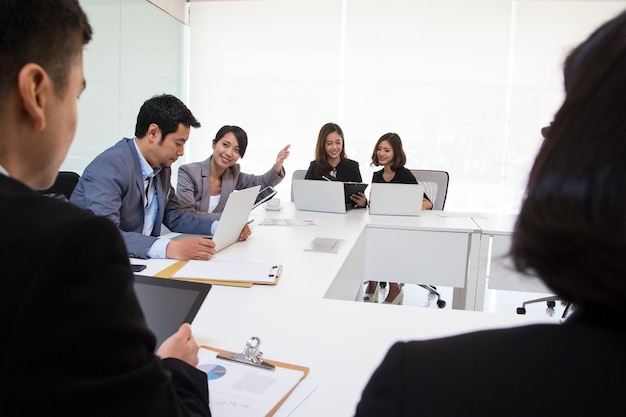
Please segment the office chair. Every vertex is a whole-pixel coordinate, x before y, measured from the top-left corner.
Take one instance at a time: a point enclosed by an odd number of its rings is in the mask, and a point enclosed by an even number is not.
[[[295,170],[292,175],[292,180],[295,179],[304,179],[306,174],[307,170]],[[294,199],[293,186],[293,182],[292,181],[291,192],[291,200],[293,203]]]
[[[50,197],[68,201],[80,177],[77,173],[69,171],[59,171],[56,179],[53,185],[49,188],[45,190],[41,190],[40,192],[45,195]]]
[[[562,299],[558,296],[548,296],[535,299],[524,301],[521,306],[516,309],[517,314],[522,315],[526,314],[526,305],[545,301],[548,309],[552,313],[550,316],[554,313],[554,309],[556,305],[556,302]],[[572,306],[572,302],[567,302],[561,318],[564,319],[566,318]]]
[[[423,170],[411,169],[411,171],[419,183],[424,185],[425,193],[429,198],[433,205],[433,210],[443,210],[445,205],[449,181],[449,175],[447,171],[433,170]],[[421,287],[437,298],[436,304],[439,308],[443,308],[446,306],[446,302],[441,299],[441,295],[435,286],[423,284],[417,284]]]

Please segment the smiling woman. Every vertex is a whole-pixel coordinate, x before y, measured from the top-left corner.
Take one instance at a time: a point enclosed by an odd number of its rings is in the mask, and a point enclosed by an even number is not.
[[[263,188],[269,186],[274,186],[281,182],[285,175],[283,164],[285,160],[289,155],[289,144],[279,151],[274,164],[271,169],[262,175],[247,174],[240,171],[238,160],[244,156],[248,143],[248,138],[246,132],[238,126],[225,125],[219,129],[212,143],[213,154],[206,161],[192,163],[180,166],[178,173],[177,197],[184,210],[213,219],[219,219],[231,192],[259,185]]]

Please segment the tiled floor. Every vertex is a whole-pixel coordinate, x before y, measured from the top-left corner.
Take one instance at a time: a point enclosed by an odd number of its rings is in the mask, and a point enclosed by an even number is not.
[[[516,315],[516,310],[525,301],[552,295],[553,294],[529,293],[512,291],[494,290],[487,290],[483,311],[486,312],[509,312]],[[436,297],[431,295],[424,289],[414,284],[407,284],[403,286],[404,296],[404,300],[403,305],[417,306],[427,308],[438,308],[436,302]],[[550,311],[545,302],[530,304],[526,305],[526,315],[552,315],[559,317],[563,314],[565,307],[562,303],[557,301],[554,309]],[[445,309],[450,309],[452,306],[452,295],[453,289],[449,287],[438,287],[441,297],[446,303]],[[379,286],[379,302],[383,301],[387,292],[387,288],[381,289]]]

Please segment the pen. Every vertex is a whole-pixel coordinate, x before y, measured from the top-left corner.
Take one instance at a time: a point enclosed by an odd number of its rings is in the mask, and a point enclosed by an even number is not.
[[[325,176],[322,176],[323,179],[327,181],[333,181],[331,180]]]

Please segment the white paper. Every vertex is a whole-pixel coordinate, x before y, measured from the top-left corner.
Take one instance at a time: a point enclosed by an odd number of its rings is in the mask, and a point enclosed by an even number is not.
[[[319,221],[315,220],[289,219],[282,219],[264,218],[258,225],[271,226],[318,226],[322,224]]]
[[[210,409],[213,417],[266,417],[271,411],[304,376],[304,371],[276,367],[274,371],[217,358],[217,352],[200,348],[198,368],[207,373],[209,388]]]
[[[230,262],[214,261],[204,261],[190,260],[178,271],[173,276],[173,278],[184,278],[213,280],[270,283],[274,283],[281,267],[277,264],[265,263]]]
[[[314,392],[318,385],[312,381],[307,377],[299,383],[295,390],[291,393],[287,399],[274,414],[273,417],[287,417]]]

